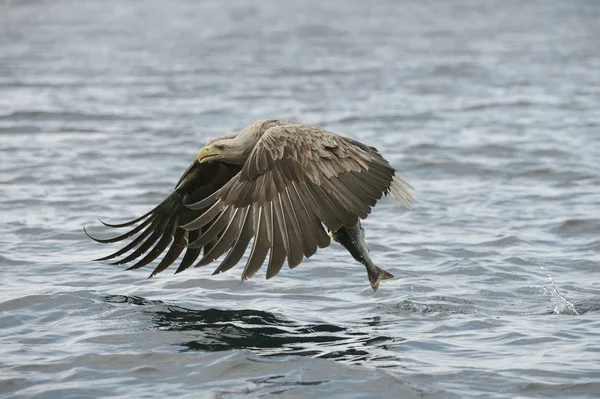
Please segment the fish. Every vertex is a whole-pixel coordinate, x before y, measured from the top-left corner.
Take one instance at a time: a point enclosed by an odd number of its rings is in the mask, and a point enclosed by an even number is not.
[[[369,250],[365,241],[365,230],[363,229],[359,220],[357,224],[354,227],[350,228],[343,227],[336,231],[331,233],[333,240],[341,244],[351,255],[354,259],[366,267],[369,280],[372,290],[376,292],[381,281],[384,280],[393,278],[392,274],[380,268],[374,264],[369,255]]]

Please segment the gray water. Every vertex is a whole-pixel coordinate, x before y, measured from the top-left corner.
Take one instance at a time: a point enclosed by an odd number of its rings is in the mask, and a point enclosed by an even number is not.
[[[2,1],[0,9],[0,395],[8,397],[197,397],[218,398],[243,397],[435,398],[600,397],[600,45],[600,1],[294,1],[34,1]],[[413,210],[399,209],[383,199],[364,223],[373,260],[397,277],[383,282],[375,295],[370,289],[365,271],[337,244],[266,282],[263,269],[251,280],[240,283],[241,267],[211,278],[212,268],[191,269],[175,276],[168,271],[148,281],[149,268],[124,273],[120,267],[89,261],[118,249],[94,243],[83,234],[84,225],[99,236],[108,235],[95,218],[116,222],[139,216],[164,199],[205,141],[268,117],[281,117],[317,125],[377,147],[417,188]]]

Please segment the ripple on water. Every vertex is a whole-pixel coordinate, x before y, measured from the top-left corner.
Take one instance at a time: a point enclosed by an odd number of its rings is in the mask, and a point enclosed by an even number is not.
[[[185,332],[187,340],[178,344],[185,350],[209,352],[214,351],[227,351],[233,349],[255,350],[266,356],[276,356],[295,355],[333,359],[347,362],[364,361],[371,355],[371,350],[383,346],[393,338],[384,336],[374,336],[332,324],[307,324],[288,320],[273,313],[248,309],[238,310],[224,310],[214,309],[196,310],[165,304],[159,301],[150,301],[136,297],[110,296],[103,299],[108,303],[127,304],[141,307],[144,316],[148,317],[156,329],[163,331]]]

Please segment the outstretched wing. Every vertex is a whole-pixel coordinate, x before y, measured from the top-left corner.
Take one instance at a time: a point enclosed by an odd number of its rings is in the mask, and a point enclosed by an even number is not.
[[[366,218],[377,201],[385,194],[408,205],[412,198],[408,191],[410,187],[379,153],[373,148],[315,127],[298,124],[273,126],[264,133],[238,175],[209,197],[191,206],[192,209],[207,209],[202,215],[182,228],[196,230],[210,226],[196,241],[189,244],[190,248],[201,247],[212,241],[217,240],[212,249],[205,254],[199,265],[207,264],[229,252],[214,274],[230,269],[239,261],[254,236],[252,249],[242,275],[242,279],[248,279],[258,271],[269,253],[267,279],[276,276],[286,259],[291,268],[300,264],[304,257],[311,257],[317,250],[331,244],[324,227],[334,232],[343,226],[350,228],[356,225],[360,218]]]
[[[150,263],[167,251],[150,276],[151,277],[164,270],[176,261],[185,249],[185,253],[175,273],[183,271],[194,263],[204,248],[204,253],[210,251],[215,242],[208,242],[203,247],[187,248],[187,244],[197,240],[203,232],[209,229],[209,224],[198,230],[185,230],[179,227],[203,215],[204,209],[191,209],[186,206],[206,198],[221,188],[241,170],[241,166],[215,162],[200,164],[195,160],[188,168],[179,181],[174,190],[166,199],[148,213],[134,220],[120,224],[110,224],[102,222],[106,227],[117,228],[136,226],[124,234],[108,239],[101,239],[93,237],[86,233],[92,239],[101,243],[115,243],[131,238],[130,242],[119,250],[109,255],[95,260],[108,260],[119,258],[114,264],[124,264],[136,261],[128,270],[140,268]]]

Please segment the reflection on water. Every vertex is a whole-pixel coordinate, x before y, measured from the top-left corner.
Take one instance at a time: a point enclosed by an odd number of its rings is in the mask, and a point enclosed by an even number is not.
[[[357,329],[328,324],[310,324],[291,321],[269,312],[248,309],[240,310],[229,310],[211,309],[197,310],[133,296],[111,295],[104,298],[105,302],[111,303],[128,304],[145,307],[144,313],[148,315],[159,330],[185,332],[194,335],[194,339],[179,343],[187,351],[196,351],[213,352],[235,349],[245,349],[255,351],[264,356],[295,355],[331,359],[351,363],[359,363],[367,360],[372,361],[390,360],[378,353],[377,349],[384,349],[391,343],[398,344],[405,340],[383,336],[376,336]],[[377,320],[365,320],[365,326],[377,325]]]

